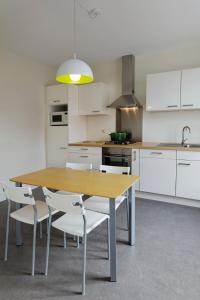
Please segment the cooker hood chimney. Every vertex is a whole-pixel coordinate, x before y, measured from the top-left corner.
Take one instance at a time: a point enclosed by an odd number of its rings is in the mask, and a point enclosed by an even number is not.
[[[142,106],[137,99],[134,94],[135,82],[135,57],[132,55],[127,55],[122,57],[122,95],[111,104],[107,107],[113,107],[118,109],[123,108],[129,108],[138,107],[138,108],[142,107]]]

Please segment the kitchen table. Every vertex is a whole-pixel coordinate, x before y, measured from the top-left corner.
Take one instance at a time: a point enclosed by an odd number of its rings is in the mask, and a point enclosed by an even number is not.
[[[110,220],[110,281],[117,281],[116,260],[117,262],[116,253],[116,220],[115,199],[127,191],[128,191],[129,203],[129,230],[128,239],[129,245],[135,245],[135,183],[139,180],[139,176],[102,173],[98,172],[74,170],[67,168],[48,168],[16,177],[11,179],[11,181],[16,183],[16,186],[20,186],[23,184],[32,185],[40,187],[45,187],[56,190],[60,190],[93,196],[99,196],[109,198]],[[16,243],[19,247],[23,242],[22,229],[21,222],[16,222]]]

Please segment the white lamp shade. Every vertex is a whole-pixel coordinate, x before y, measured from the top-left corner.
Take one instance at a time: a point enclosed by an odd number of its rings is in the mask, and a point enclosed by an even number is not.
[[[56,80],[63,83],[68,83],[83,84],[91,82],[94,80],[93,73],[89,65],[84,62],[84,61],[77,59],[70,59],[61,64],[57,72],[56,76]],[[69,76],[73,74],[81,75],[81,76],[79,81],[74,81],[73,82],[72,77]]]

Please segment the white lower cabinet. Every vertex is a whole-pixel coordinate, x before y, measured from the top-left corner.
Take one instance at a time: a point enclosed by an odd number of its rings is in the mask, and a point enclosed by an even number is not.
[[[93,169],[97,169],[97,171],[102,163],[102,148],[94,147],[90,147],[86,148],[82,147],[69,147],[68,152],[68,162],[79,163],[92,163],[93,167]]]
[[[66,126],[51,126],[47,128],[46,137],[46,147],[47,167],[64,167],[66,163],[67,159],[68,151],[67,151],[68,131],[68,127]]]
[[[140,160],[139,149],[133,149],[132,152],[132,159],[131,170],[131,174],[136,176],[140,176],[140,172],[139,168]],[[140,190],[140,182],[138,181],[135,185],[135,190],[138,191]]]
[[[187,198],[189,199],[200,200],[200,153],[196,152],[178,152],[177,157],[178,158],[177,163],[177,177],[176,192],[176,196],[179,197]]]
[[[176,171],[176,151],[168,151],[146,150],[140,150],[140,178],[141,176],[140,185],[140,191],[146,192],[166,195],[175,196]]]

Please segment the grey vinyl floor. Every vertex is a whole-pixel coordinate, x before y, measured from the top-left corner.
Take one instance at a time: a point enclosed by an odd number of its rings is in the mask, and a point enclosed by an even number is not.
[[[77,249],[74,241],[69,239],[67,249],[63,249],[62,235],[57,231],[52,231],[52,238],[50,256],[50,265],[48,277],[43,276],[46,241],[46,236],[37,240],[37,255],[36,274],[34,278],[30,276],[31,262],[32,229],[29,225],[24,227],[24,247],[15,247],[15,224],[11,223],[11,231],[9,247],[9,258],[7,262],[3,262],[5,223],[5,204],[0,205],[0,285],[0,300],[13,300],[46,299],[50,300],[79,299],[95,300],[99,299],[110,300],[128,299],[139,300],[200,300],[200,209],[138,199],[136,205],[136,235],[137,239],[135,248],[127,245],[127,232],[125,228],[126,223],[124,206],[120,207],[117,217],[117,265],[118,283],[109,283],[109,263],[106,259],[106,226],[103,224],[88,237],[86,296],[82,298],[80,294],[81,288],[81,248]]]

